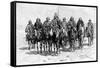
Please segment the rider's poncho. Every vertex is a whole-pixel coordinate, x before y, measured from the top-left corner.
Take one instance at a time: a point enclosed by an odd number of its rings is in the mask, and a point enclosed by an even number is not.
[[[62,21],[62,28],[66,31],[68,31],[68,23],[66,21]]]
[[[49,33],[51,28],[50,25],[50,21],[45,21],[43,24],[43,28],[45,33]]]
[[[36,30],[38,30],[42,29],[42,23],[40,22],[35,22],[35,24],[34,25]]]
[[[55,32],[56,32],[62,28],[62,22],[58,19],[53,19],[51,22],[51,27],[54,33]]]
[[[77,26],[77,32],[79,30],[80,24],[83,28],[84,26],[84,22],[82,20],[78,20],[77,24],[76,28]]]
[[[27,33],[26,36],[27,40],[30,39],[32,39],[34,32],[35,34],[34,29],[34,25],[32,24],[28,24],[26,27],[25,32]]]
[[[92,36],[94,32],[93,27],[93,23],[92,22],[88,22],[86,30],[87,30],[87,37],[88,37]]]

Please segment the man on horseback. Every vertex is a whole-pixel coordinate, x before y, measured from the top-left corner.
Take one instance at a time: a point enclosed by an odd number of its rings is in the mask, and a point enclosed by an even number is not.
[[[77,29],[78,35],[77,35],[79,43],[79,48],[82,48],[83,44],[84,34],[85,36],[84,32],[85,34],[84,29],[85,31],[84,24],[84,23],[81,17],[80,17],[77,23]]]
[[[37,18],[35,24],[34,25],[36,30],[41,30],[42,28],[42,24],[40,18]]]
[[[58,44],[57,46],[58,39],[57,39],[59,32],[62,27],[62,23],[60,19],[59,18],[58,14],[56,12],[53,19],[51,22],[51,29],[53,33],[52,37],[52,41],[54,46],[54,52],[58,52]]]
[[[44,47],[44,51],[48,51],[47,49],[49,48],[49,53],[50,52],[50,48],[49,43],[50,45],[49,41],[50,43],[50,29],[51,31],[50,24],[50,18],[48,17],[46,17],[46,21],[44,21],[43,26],[44,37],[43,35],[44,40],[43,38],[45,44]]]
[[[33,38],[33,33],[34,25],[33,25],[31,20],[30,19],[27,25],[25,30],[26,34],[26,41],[28,41],[29,47],[28,49],[30,50]]]
[[[71,25],[71,26],[76,28],[76,23],[74,19],[74,17],[70,17],[70,21],[69,19],[70,22],[67,23]]]
[[[84,23],[81,17],[80,17],[77,23],[77,30],[79,30],[80,26],[79,28],[80,24],[83,28],[84,27]]]
[[[42,41],[42,24],[40,18],[37,18],[35,24],[34,23],[35,28],[35,32],[36,36],[35,34],[36,37],[37,49],[38,52],[39,48],[40,47],[40,50],[42,45],[41,39]],[[38,42],[40,42],[40,46],[38,44]]]
[[[94,31],[93,24],[90,18],[89,21],[87,24],[86,31],[88,39],[89,44],[90,46],[93,42],[93,37]]]
[[[66,24],[68,31],[72,28],[75,30],[76,30],[76,24],[74,18],[75,17],[70,17],[70,21],[69,19],[67,26]]]
[[[69,21],[68,22],[68,28],[67,26],[68,30],[68,38],[70,46],[70,48],[72,51],[75,45],[76,35],[77,32],[76,29],[76,24],[74,18],[75,17],[71,17]]]
[[[67,45],[66,44],[68,40],[67,36],[68,38],[67,30],[67,26],[68,22],[67,24],[66,19],[64,16],[61,26],[63,27],[59,30],[61,30],[59,33],[59,43],[62,48],[65,48],[63,47]]]
[[[60,19],[59,18],[57,13],[56,12],[52,21],[51,20],[51,24],[53,31],[53,32],[57,32],[57,30],[61,29],[62,25],[61,27],[62,24]]]

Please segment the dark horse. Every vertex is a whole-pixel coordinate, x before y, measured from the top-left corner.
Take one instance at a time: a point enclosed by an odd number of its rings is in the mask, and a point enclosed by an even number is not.
[[[41,52],[42,51],[41,47],[42,49],[42,30],[37,30],[36,33],[37,33],[36,38],[36,42],[37,46],[36,44],[37,48],[37,52]],[[39,44],[39,45],[38,46],[38,44]]]
[[[42,28],[43,28],[40,18],[37,18],[35,24],[34,23],[35,30],[36,42],[37,46],[36,44],[37,52],[39,52],[39,50],[42,51],[40,50],[42,45],[41,39],[42,41]],[[37,44],[40,43],[40,45]]]
[[[76,31],[72,26],[68,31],[68,37],[70,48],[72,51],[75,45],[76,37],[77,39]]]

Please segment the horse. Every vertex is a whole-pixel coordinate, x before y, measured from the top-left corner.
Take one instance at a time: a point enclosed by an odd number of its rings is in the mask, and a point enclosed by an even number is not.
[[[32,45],[32,48],[35,48],[36,39],[35,30],[33,27],[32,37],[31,41]]]
[[[53,32],[53,35],[51,36],[52,40],[52,45],[54,48],[54,52],[56,52],[56,44],[57,40],[56,37],[56,32]]]
[[[53,19],[50,24],[51,29],[50,32],[50,40],[51,38],[50,43],[51,43],[49,47],[50,47],[51,51],[53,49],[55,54],[56,52],[57,54],[57,42],[58,38],[57,37],[60,25],[59,27],[58,23],[58,19]]]
[[[49,52],[52,52],[52,44],[53,46],[52,42],[53,43],[52,37],[53,39],[53,33],[52,28],[49,33]]]
[[[49,47],[50,36],[49,32],[48,32],[44,30],[44,35],[42,35],[43,39],[43,45],[44,43],[43,49],[44,47],[44,52],[47,52]]]
[[[75,45],[76,38],[77,36],[76,35],[76,31],[72,26],[69,31],[68,29],[68,39],[70,47],[69,49],[73,50],[73,49]]]
[[[41,49],[42,48],[42,30],[41,29],[35,31],[35,34],[36,34],[35,36],[36,36],[36,48],[37,48],[37,52],[39,52],[40,49],[40,52],[43,51]],[[40,43],[40,44],[39,43]],[[39,44],[39,45],[38,44]]]
[[[50,36],[49,39],[49,51],[52,52],[53,52],[54,49],[54,53],[57,53],[57,49],[58,51],[57,46],[58,39],[57,36],[57,31],[52,29],[53,28],[51,28],[49,36]]]
[[[59,38],[58,42],[59,40],[59,48],[63,48],[63,44],[62,41],[63,43],[64,34],[62,30],[59,32],[58,40]]]

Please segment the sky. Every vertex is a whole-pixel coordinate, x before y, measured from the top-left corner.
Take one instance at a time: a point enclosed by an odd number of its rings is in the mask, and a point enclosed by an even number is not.
[[[29,20],[32,20],[33,25],[34,24],[36,20],[36,18],[40,18],[43,24],[43,22],[44,22],[46,17],[50,17],[51,21],[53,17],[55,12],[58,12],[58,8],[59,10],[59,16],[62,21],[63,17],[66,17],[67,22],[72,15],[74,17],[76,22],[78,21],[79,17],[83,17],[82,18],[85,24],[86,23],[87,23],[90,18],[94,24],[95,22],[96,24],[96,8],[90,7],[85,7],[71,6],[66,6],[52,5],[37,4],[20,3],[17,3],[17,9],[16,7],[17,17],[17,21],[16,19],[17,23],[17,28],[18,30],[22,30],[25,29],[26,26]]]

